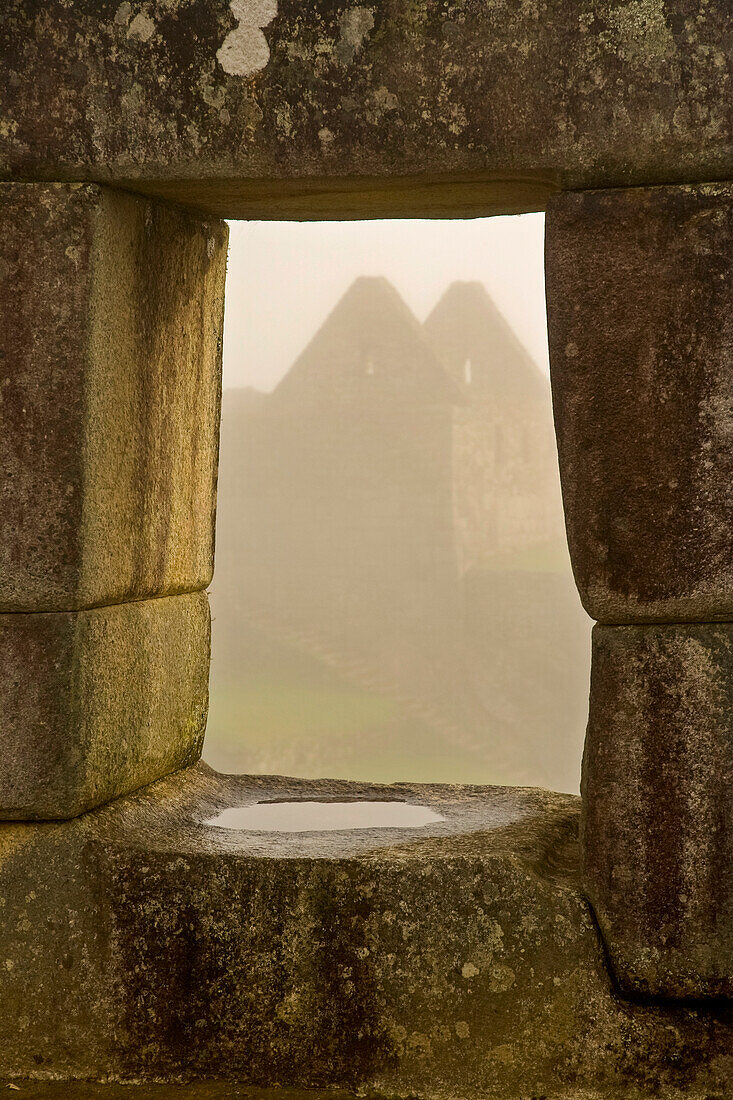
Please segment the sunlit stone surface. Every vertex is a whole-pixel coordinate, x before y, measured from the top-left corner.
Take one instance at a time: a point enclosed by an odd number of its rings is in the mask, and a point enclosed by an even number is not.
[[[212,577],[221,362],[219,332],[222,323],[227,227],[195,215],[97,186],[4,183],[0,185],[0,310],[0,361],[2,365],[0,413],[0,611],[5,612],[67,611],[202,590]]]

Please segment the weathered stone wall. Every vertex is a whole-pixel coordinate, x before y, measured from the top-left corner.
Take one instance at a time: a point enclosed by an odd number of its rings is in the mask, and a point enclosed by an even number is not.
[[[0,818],[69,817],[156,778],[199,757],[206,717],[209,641],[208,606],[202,593],[212,574],[226,240],[226,227],[152,201],[94,185],[0,183],[0,301],[4,315],[0,333],[0,500]]]
[[[2,738],[0,782],[0,818],[70,818],[198,759],[202,746],[208,702],[209,612],[206,593],[199,593],[109,606],[88,611],[0,615],[0,699],[2,703]]]
[[[547,218],[547,287],[554,404],[569,544],[583,604],[592,617],[606,623],[733,619],[733,556],[731,552],[731,522],[733,515],[733,260],[733,184],[576,193],[553,199]]]
[[[169,207],[98,186],[0,184],[0,217],[5,228],[0,241],[0,298],[6,319],[0,330],[0,350],[4,366],[0,412],[0,468],[3,478],[0,517],[0,611],[49,611],[91,607],[206,588],[212,574],[226,228]]]
[[[453,433],[454,509],[461,573],[487,565],[495,554],[509,555],[563,539],[562,516],[549,397],[546,393],[544,403],[528,401],[525,407],[507,409],[489,400],[455,408]]]
[[[730,720],[733,667],[733,564],[731,533],[733,522],[733,188],[729,183],[568,194],[551,200],[547,221],[547,296],[554,406],[570,552],[583,604],[604,625],[595,628],[589,725],[583,769],[585,884],[607,941],[609,957],[625,991],[675,997],[730,996],[733,986],[733,731]]]
[[[733,997],[733,801],[729,787],[733,768],[733,623],[600,626],[594,628],[590,712],[583,772],[585,881],[613,962],[626,987],[644,995],[664,990],[695,999],[701,992],[720,997]]]
[[[0,95],[0,172],[9,178],[117,181],[228,217],[456,216],[538,209],[556,187],[604,187],[733,177],[732,47],[729,0],[606,0],[537,0],[533,4],[502,0],[336,2],[325,0],[157,0],[134,2],[6,0],[0,22],[0,56],[5,77]]]

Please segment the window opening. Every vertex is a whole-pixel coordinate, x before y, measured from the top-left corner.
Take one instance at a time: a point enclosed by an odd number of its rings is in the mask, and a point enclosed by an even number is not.
[[[233,223],[228,276],[216,569],[212,592],[213,627],[210,718],[204,758],[220,770],[368,780],[531,784],[576,791],[587,703],[589,622],[579,604],[566,551],[549,391],[543,288],[541,215],[464,222]]]

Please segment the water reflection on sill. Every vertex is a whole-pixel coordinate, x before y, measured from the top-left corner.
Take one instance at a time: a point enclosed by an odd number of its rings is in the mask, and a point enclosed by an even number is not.
[[[273,832],[292,833],[376,829],[395,829],[418,828],[444,821],[443,817],[427,807],[398,801],[351,801],[345,802],[303,801],[260,802],[246,806],[230,807],[213,817],[202,821],[206,825],[224,829],[258,832]]]

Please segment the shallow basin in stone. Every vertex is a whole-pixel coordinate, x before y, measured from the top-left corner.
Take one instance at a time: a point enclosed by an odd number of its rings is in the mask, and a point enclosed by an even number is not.
[[[298,833],[367,829],[423,828],[427,825],[446,820],[443,816],[424,806],[397,800],[354,800],[342,801],[322,799],[318,800],[275,800],[256,803],[252,805],[230,807],[213,817],[205,820],[203,824],[219,828],[257,832],[275,832]]]
[[[206,781],[179,793],[174,807],[168,803],[159,818],[153,845],[167,851],[182,845],[184,849],[272,859],[287,858],[328,859],[358,857],[399,844],[415,845],[427,841],[476,835],[521,822],[539,810],[536,790],[402,783],[387,785],[322,779],[316,780],[269,776],[218,776],[215,782]],[[134,828],[140,810],[127,802],[124,829]]]

